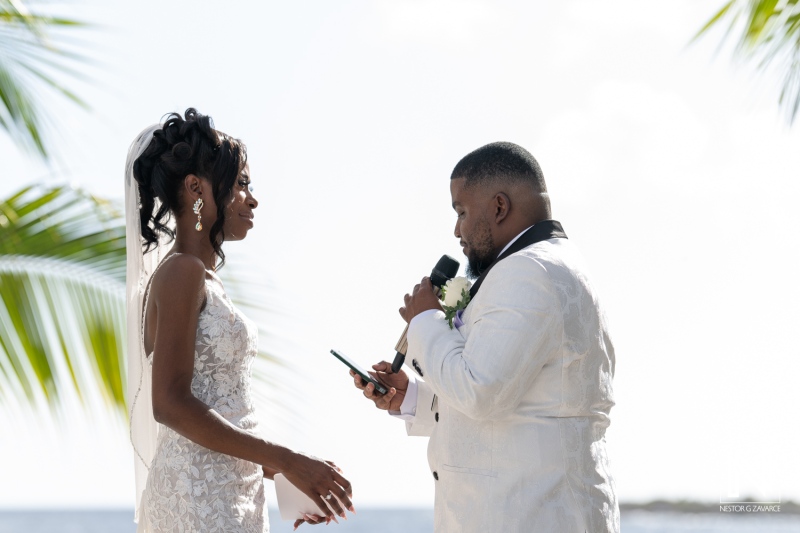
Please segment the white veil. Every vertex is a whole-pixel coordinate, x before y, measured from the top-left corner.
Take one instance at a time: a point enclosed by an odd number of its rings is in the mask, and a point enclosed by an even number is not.
[[[127,294],[127,324],[128,390],[130,429],[130,437],[134,452],[136,496],[136,508],[135,521],[139,521],[141,499],[150,466],[155,453],[158,425],[153,417],[152,408],[152,368],[145,352],[143,337],[143,300],[148,281],[157,266],[168,250],[162,241],[148,253],[144,254],[139,212],[140,201],[138,184],[133,175],[133,164],[149,145],[155,131],[161,128],[161,124],[153,124],[141,132],[130,146],[127,158],[125,176],[125,199],[127,266],[126,282]]]

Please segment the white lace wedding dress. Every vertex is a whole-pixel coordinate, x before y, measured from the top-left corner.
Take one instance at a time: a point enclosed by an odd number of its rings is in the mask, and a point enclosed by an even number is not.
[[[140,529],[149,532],[191,532],[260,533],[270,531],[264,511],[265,501],[262,470],[259,465],[202,447],[165,426],[159,426],[156,454],[150,468],[140,510]],[[257,327],[232,305],[218,277],[210,271],[211,279],[205,279],[206,303],[200,314],[197,328],[192,393],[231,423],[254,434],[258,426],[250,394],[250,383],[252,364],[257,352]]]

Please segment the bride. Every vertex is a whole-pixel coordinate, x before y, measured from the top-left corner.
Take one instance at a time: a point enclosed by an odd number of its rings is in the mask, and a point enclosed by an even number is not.
[[[253,211],[259,204],[252,194],[244,144],[214,129],[211,118],[189,108],[183,117],[173,112],[164,123],[146,128],[130,147],[126,170],[126,185],[129,387],[131,394],[131,438],[135,452],[137,493],[137,518],[140,532],[265,532],[270,529],[265,515],[263,478],[280,473],[320,505],[320,515],[308,515],[294,524],[317,523],[345,516],[344,507],[353,512],[351,486],[334,464],[295,451],[260,438],[250,392],[251,366],[257,351],[257,327],[232,305],[216,272],[224,262],[223,241],[242,240],[253,226]]]

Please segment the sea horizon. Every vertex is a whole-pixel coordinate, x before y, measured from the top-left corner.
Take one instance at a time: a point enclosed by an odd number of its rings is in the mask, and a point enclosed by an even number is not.
[[[658,498],[638,501],[625,501],[619,503],[621,511],[642,511],[688,513],[701,513],[720,512],[719,508],[728,505],[742,505],[734,503],[703,500]],[[133,507],[117,505],[97,505],[93,506],[81,505],[54,505],[42,506],[25,504],[12,506],[0,504],[0,512],[17,511],[87,511],[100,512],[104,511],[133,513]],[[800,503],[792,500],[787,500],[780,502],[760,502],[757,497],[740,497],[742,504],[759,505],[776,505],[780,507],[780,514],[800,514]],[[381,504],[377,505],[361,504],[358,509],[387,511],[398,510],[413,510],[424,511],[433,509],[433,505],[393,505]],[[268,510],[277,512],[278,507],[268,500],[267,504]]]
[[[649,510],[640,508],[630,509],[627,504],[621,504],[621,529],[627,533],[787,533],[800,531],[800,513],[768,512],[722,512],[718,503],[716,510],[694,511]],[[16,508],[0,507],[0,533],[135,533],[132,508]],[[377,523],[383,533],[433,532],[433,507],[373,507],[365,506],[360,508],[357,515],[348,514],[349,520],[339,519],[339,524],[331,524],[335,531],[345,533],[365,533],[374,531]],[[269,507],[270,532],[275,533],[287,533],[293,531],[292,521],[281,521],[277,508]]]

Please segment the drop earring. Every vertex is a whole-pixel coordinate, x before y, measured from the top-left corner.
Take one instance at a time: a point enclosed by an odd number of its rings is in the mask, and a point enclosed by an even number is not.
[[[199,233],[203,228],[201,221],[201,215],[200,211],[204,204],[202,198],[198,198],[193,206],[193,211],[197,216],[197,222],[195,228]]]

